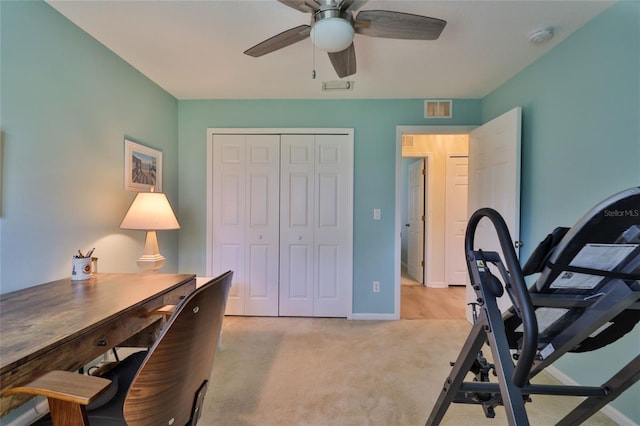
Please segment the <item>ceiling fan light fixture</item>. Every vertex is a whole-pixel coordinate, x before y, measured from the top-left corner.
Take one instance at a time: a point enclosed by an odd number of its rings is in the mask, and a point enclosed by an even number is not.
[[[350,46],[353,40],[354,34],[354,28],[350,22],[340,17],[330,17],[322,19],[316,21],[311,30],[311,37],[312,41],[317,48],[332,53],[339,52],[344,50]]]

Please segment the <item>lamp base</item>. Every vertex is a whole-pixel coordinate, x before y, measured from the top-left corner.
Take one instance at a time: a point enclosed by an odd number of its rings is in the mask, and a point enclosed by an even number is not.
[[[147,232],[143,254],[137,261],[138,267],[144,271],[155,272],[159,270],[165,263],[165,257],[160,254],[157,239],[156,231],[152,230],[147,231]]]
[[[137,264],[139,268],[145,271],[150,272],[156,272],[164,265],[166,258],[160,254],[155,255],[143,255],[137,260]]]

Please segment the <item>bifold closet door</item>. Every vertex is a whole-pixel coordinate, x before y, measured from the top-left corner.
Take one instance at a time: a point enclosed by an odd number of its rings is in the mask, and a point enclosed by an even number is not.
[[[352,282],[352,215],[353,149],[346,135],[281,135],[280,208],[280,316],[312,316],[345,317],[348,310],[347,291]]]
[[[236,315],[278,316],[279,198],[279,149],[280,135],[233,135],[215,134],[213,144],[213,190],[214,194],[213,217],[213,255],[212,264],[215,272],[234,271],[234,280],[228,299],[226,313]]]

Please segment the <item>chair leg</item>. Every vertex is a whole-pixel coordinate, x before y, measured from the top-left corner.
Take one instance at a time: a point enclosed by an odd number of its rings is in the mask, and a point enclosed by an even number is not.
[[[61,400],[53,398],[48,398],[52,422],[54,426],[88,426],[89,423],[86,411],[86,406],[76,403]]]

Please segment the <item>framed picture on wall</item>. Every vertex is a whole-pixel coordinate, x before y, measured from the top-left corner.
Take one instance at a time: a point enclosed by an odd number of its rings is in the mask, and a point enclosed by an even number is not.
[[[153,187],[156,192],[162,192],[162,152],[145,146],[129,140],[125,139],[124,160],[124,189],[129,191],[148,192]]]
[[[3,151],[3,132],[4,131],[0,130],[0,218],[2,215],[2,191],[3,165],[2,153]]]

